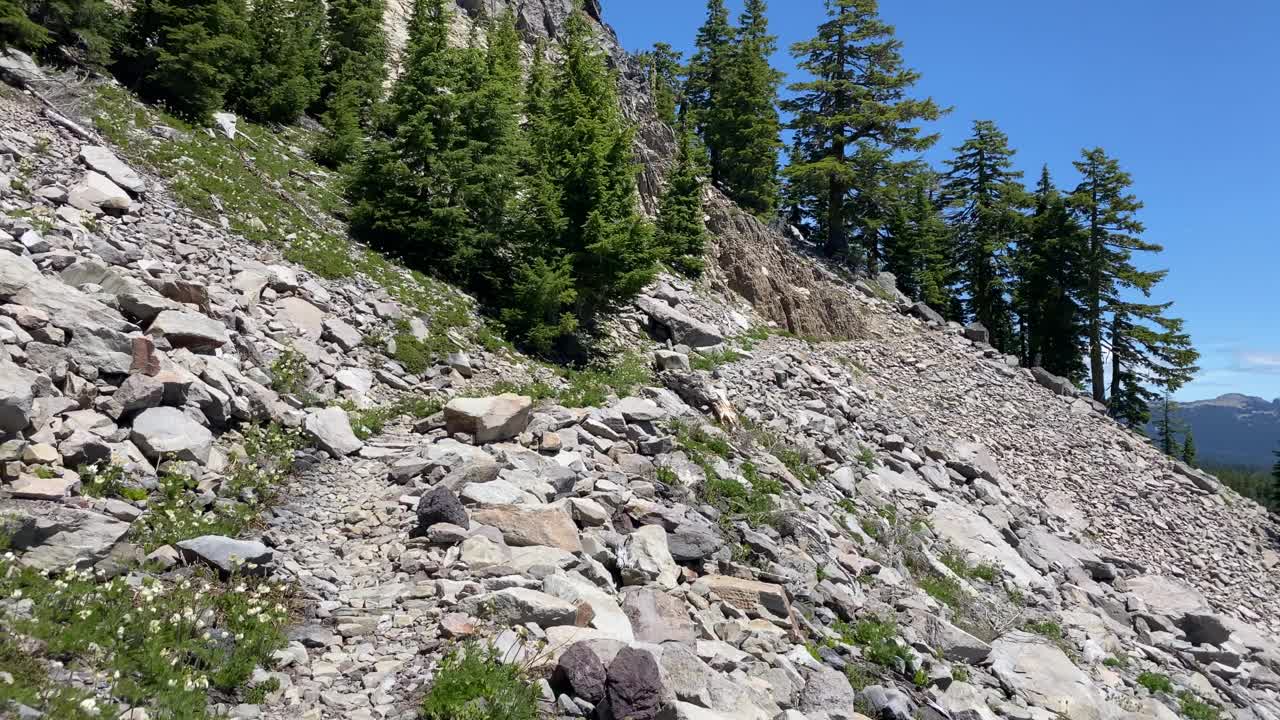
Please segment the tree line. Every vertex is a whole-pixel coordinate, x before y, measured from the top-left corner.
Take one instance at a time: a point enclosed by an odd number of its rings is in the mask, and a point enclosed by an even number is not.
[[[958,323],[982,323],[996,348],[1079,384],[1123,423],[1140,428],[1163,392],[1176,390],[1192,378],[1198,358],[1181,320],[1168,314],[1171,304],[1149,300],[1166,272],[1139,269],[1136,258],[1163,250],[1145,238],[1131,176],[1102,148],[1086,148],[1072,164],[1081,180],[1072,188],[1058,188],[1046,164],[1033,188],[1027,189],[1008,138],[992,120],[977,121],[943,168],[930,168],[919,156],[939,139],[922,128],[949,111],[930,98],[917,97],[911,92],[921,76],[904,62],[902,42],[880,17],[876,0],[826,0],[826,16],[813,37],[790,48],[802,75],[781,94],[782,76],[769,65],[777,40],[769,33],[765,0],[748,0],[735,26],[722,0],[708,0],[706,19],[696,36],[696,50],[687,63],[666,44],[645,53],[659,111],[671,122],[688,123],[708,150],[711,181],[739,204],[766,219],[780,215],[800,230],[829,258],[869,275],[886,270],[897,276],[900,288]],[[785,168],[778,162],[783,128],[792,131]]]

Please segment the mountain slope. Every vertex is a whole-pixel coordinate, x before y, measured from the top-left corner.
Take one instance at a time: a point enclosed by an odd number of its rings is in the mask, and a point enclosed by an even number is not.
[[[1177,417],[1192,430],[1200,459],[1207,464],[1244,466],[1255,468],[1270,468],[1275,461],[1274,451],[1280,448],[1280,399],[1268,402],[1260,398],[1236,394],[1228,394],[1212,399],[1177,404]]]

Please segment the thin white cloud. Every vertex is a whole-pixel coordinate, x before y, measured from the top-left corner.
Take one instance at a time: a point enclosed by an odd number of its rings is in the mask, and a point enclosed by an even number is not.
[[[1237,354],[1237,369],[1247,372],[1255,373],[1280,374],[1280,353],[1253,351],[1242,351]]]

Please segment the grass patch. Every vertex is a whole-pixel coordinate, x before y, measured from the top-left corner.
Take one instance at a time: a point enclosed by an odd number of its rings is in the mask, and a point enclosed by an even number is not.
[[[270,363],[269,371],[272,389],[279,393],[289,395],[296,395],[304,389],[309,369],[309,365],[305,357],[292,346],[286,346],[278,356]]]
[[[1126,656],[1112,656],[1103,660],[1102,664],[1106,667],[1114,669],[1122,669],[1128,667],[1129,663]]]
[[[692,426],[682,421],[672,421],[670,428],[676,437],[677,443],[690,454],[697,463],[699,459],[709,455],[727,459],[732,454],[732,448],[727,439],[707,430],[702,426]]]
[[[820,473],[809,461],[807,456],[801,451],[790,447],[785,447],[774,450],[772,454],[799,480],[806,485],[812,485],[820,479]]]
[[[976,579],[988,583],[993,583],[1001,576],[1001,570],[992,563],[981,563],[975,566],[969,563],[964,553],[953,547],[948,547],[939,555],[939,561],[958,576],[968,579]]]
[[[220,584],[208,573],[169,584],[149,577],[134,585],[122,578],[99,584],[91,570],[69,570],[57,577],[47,577],[33,569],[20,567],[10,560],[0,558],[0,596],[33,600],[31,617],[6,619],[12,629],[42,641],[45,652],[73,668],[94,671],[113,699],[149,708],[153,717],[207,719],[210,687],[231,694],[242,689],[256,666],[266,663],[271,653],[285,645],[284,627],[289,616],[281,588],[262,583],[251,585],[233,578],[234,586]],[[69,695],[63,690],[47,698],[27,697],[52,717],[80,718],[74,713],[62,714],[58,705]],[[15,656],[26,689],[41,687],[37,665],[19,654]],[[13,643],[0,642],[0,654],[15,657]],[[0,696],[13,690],[0,684]],[[4,662],[7,672],[14,662]]]
[[[938,574],[926,574],[917,580],[919,587],[936,600],[941,603],[959,612],[967,611],[970,605],[970,598],[958,580]]]
[[[843,643],[861,648],[863,657],[874,664],[891,669],[906,669],[910,675],[912,664],[912,657],[907,646],[898,641],[898,629],[894,623],[875,617],[869,617],[852,624],[839,621],[833,624],[832,629],[841,636]]]
[[[741,353],[731,348],[696,354],[691,359],[691,366],[693,370],[713,371],[722,366],[738,361],[744,357]]]
[[[772,497],[783,493],[783,486],[779,481],[761,476],[754,464],[744,462],[741,471],[747,486],[733,478],[724,478],[704,466],[707,476],[699,490],[699,499],[719,510],[725,518],[743,517],[752,525],[773,524],[776,514],[776,507]]]
[[[1202,701],[1189,691],[1184,691],[1179,696],[1179,706],[1183,715],[1190,720],[1219,720],[1222,712],[1215,706]]]
[[[139,502],[147,499],[148,493],[143,488],[125,485],[125,468],[115,464],[99,464],[80,467],[77,471],[81,478],[81,494],[89,497],[108,498],[120,498],[131,501]]]
[[[1138,684],[1154,694],[1169,693],[1173,692],[1174,687],[1170,678],[1166,675],[1158,673],[1148,672],[1143,672],[1138,676],[1137,681]]]
[[[354,434],[363,442],[381,434],[389,422],[401,417],[420,419],[430,417],[440,411],[444,404],[441,399],[416,396],[405,396],[389,405],[360,409],[350,400],[340,402],[336,405],[346,411]]]
[[[472,641],[448,654],[437,669],[434,682],[423,701],[420,715],[423,720],[535,720],[538,716],[537,702],[539,693],[522,668],[501,662],[495,651]]]
[[[566,407],[598,407],[607,404],[610,393],[622,397],[630,395],[638,388],[652,382],[653,377],[651,365],[644,357],[634,353],[625,355],[612,365],[577,370],[573,369],[561,369],[560,373],[568,383],[568,388],[560,394],[558,401]]]

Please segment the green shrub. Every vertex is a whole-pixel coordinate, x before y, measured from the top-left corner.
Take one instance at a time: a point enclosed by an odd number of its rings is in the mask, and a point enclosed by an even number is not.
[[[81,478],[81,494],[89,497],[110,498],[121,498],[132,501],[138,501],[145,500],[149,494],[142,488],[124,485],[125,469],[121,466],[114,464],[96,464],[79,468],[77,472]]]
[[[967,610],[970,604],[970,599],[962,585],[955,579],[937,574],[926,573],[923,577],[918,578],[917,582],[921,589],[933,598],[957,611]]]
[[[1055,642],[1062,641],[1065,637],[1063,629],[1057,622],[1051,620],[1029,621],[1024,625],[1024,629],[1028,631],[1042,636]]]
[[[801,451],[790,447],[784,447],[774,450],[772,454],[785,466],[789,469],[796,478],[806,485],[811,485],[818,481],[820,475],[817,469],[808,461],[808,457]]]
[[[612,365],[582,370],[565,369],[562,373],[570,387],[559,396],[559,402],[566,407],[596,407],[605,405],[610,394],[625,397],[640,387],[652,382],[652,370],[649,362],[641,356],[633,353],[624,356]]]
[[[538,691],[528,680],[521,668],[501,662],[495,650],[472,641],[446,655],[436,673],[434,682],[422,703],[421,716],[424,720],[536,720]]]
[[[269,370],[272,381],[272,389],[281,394],[296,395],[304,389],[309,369],[309,364],[303,355],[291,346],[286,346],[271,364]]]
[[[1169,693],[1173,692],[1173,686],[1172,682],[1168,676],[1160,673],[1144,672],[1137,677],[1137,683],[1154,694]]]
[[[730,347],[725,349],[696,354],[691,359],[691,367],[695,370],[712,371],[723,365],[738,361],[745,356]]]
[[[911,669],[911,654],[906,645],[898,641],[898,629],[894,623],[874,617],[862,619],[852,625],[838,620],[833,627],[845,644],[854,645],[862,649],[863,657],[874,664],[889,668],[897,668],[899,664]]]
[[[1200,700],[1189,691],[1184,691],[1179,696],[1179,704],[1182,714],[1190,720],[1219,720],[1221,713],[1218,708]]]

